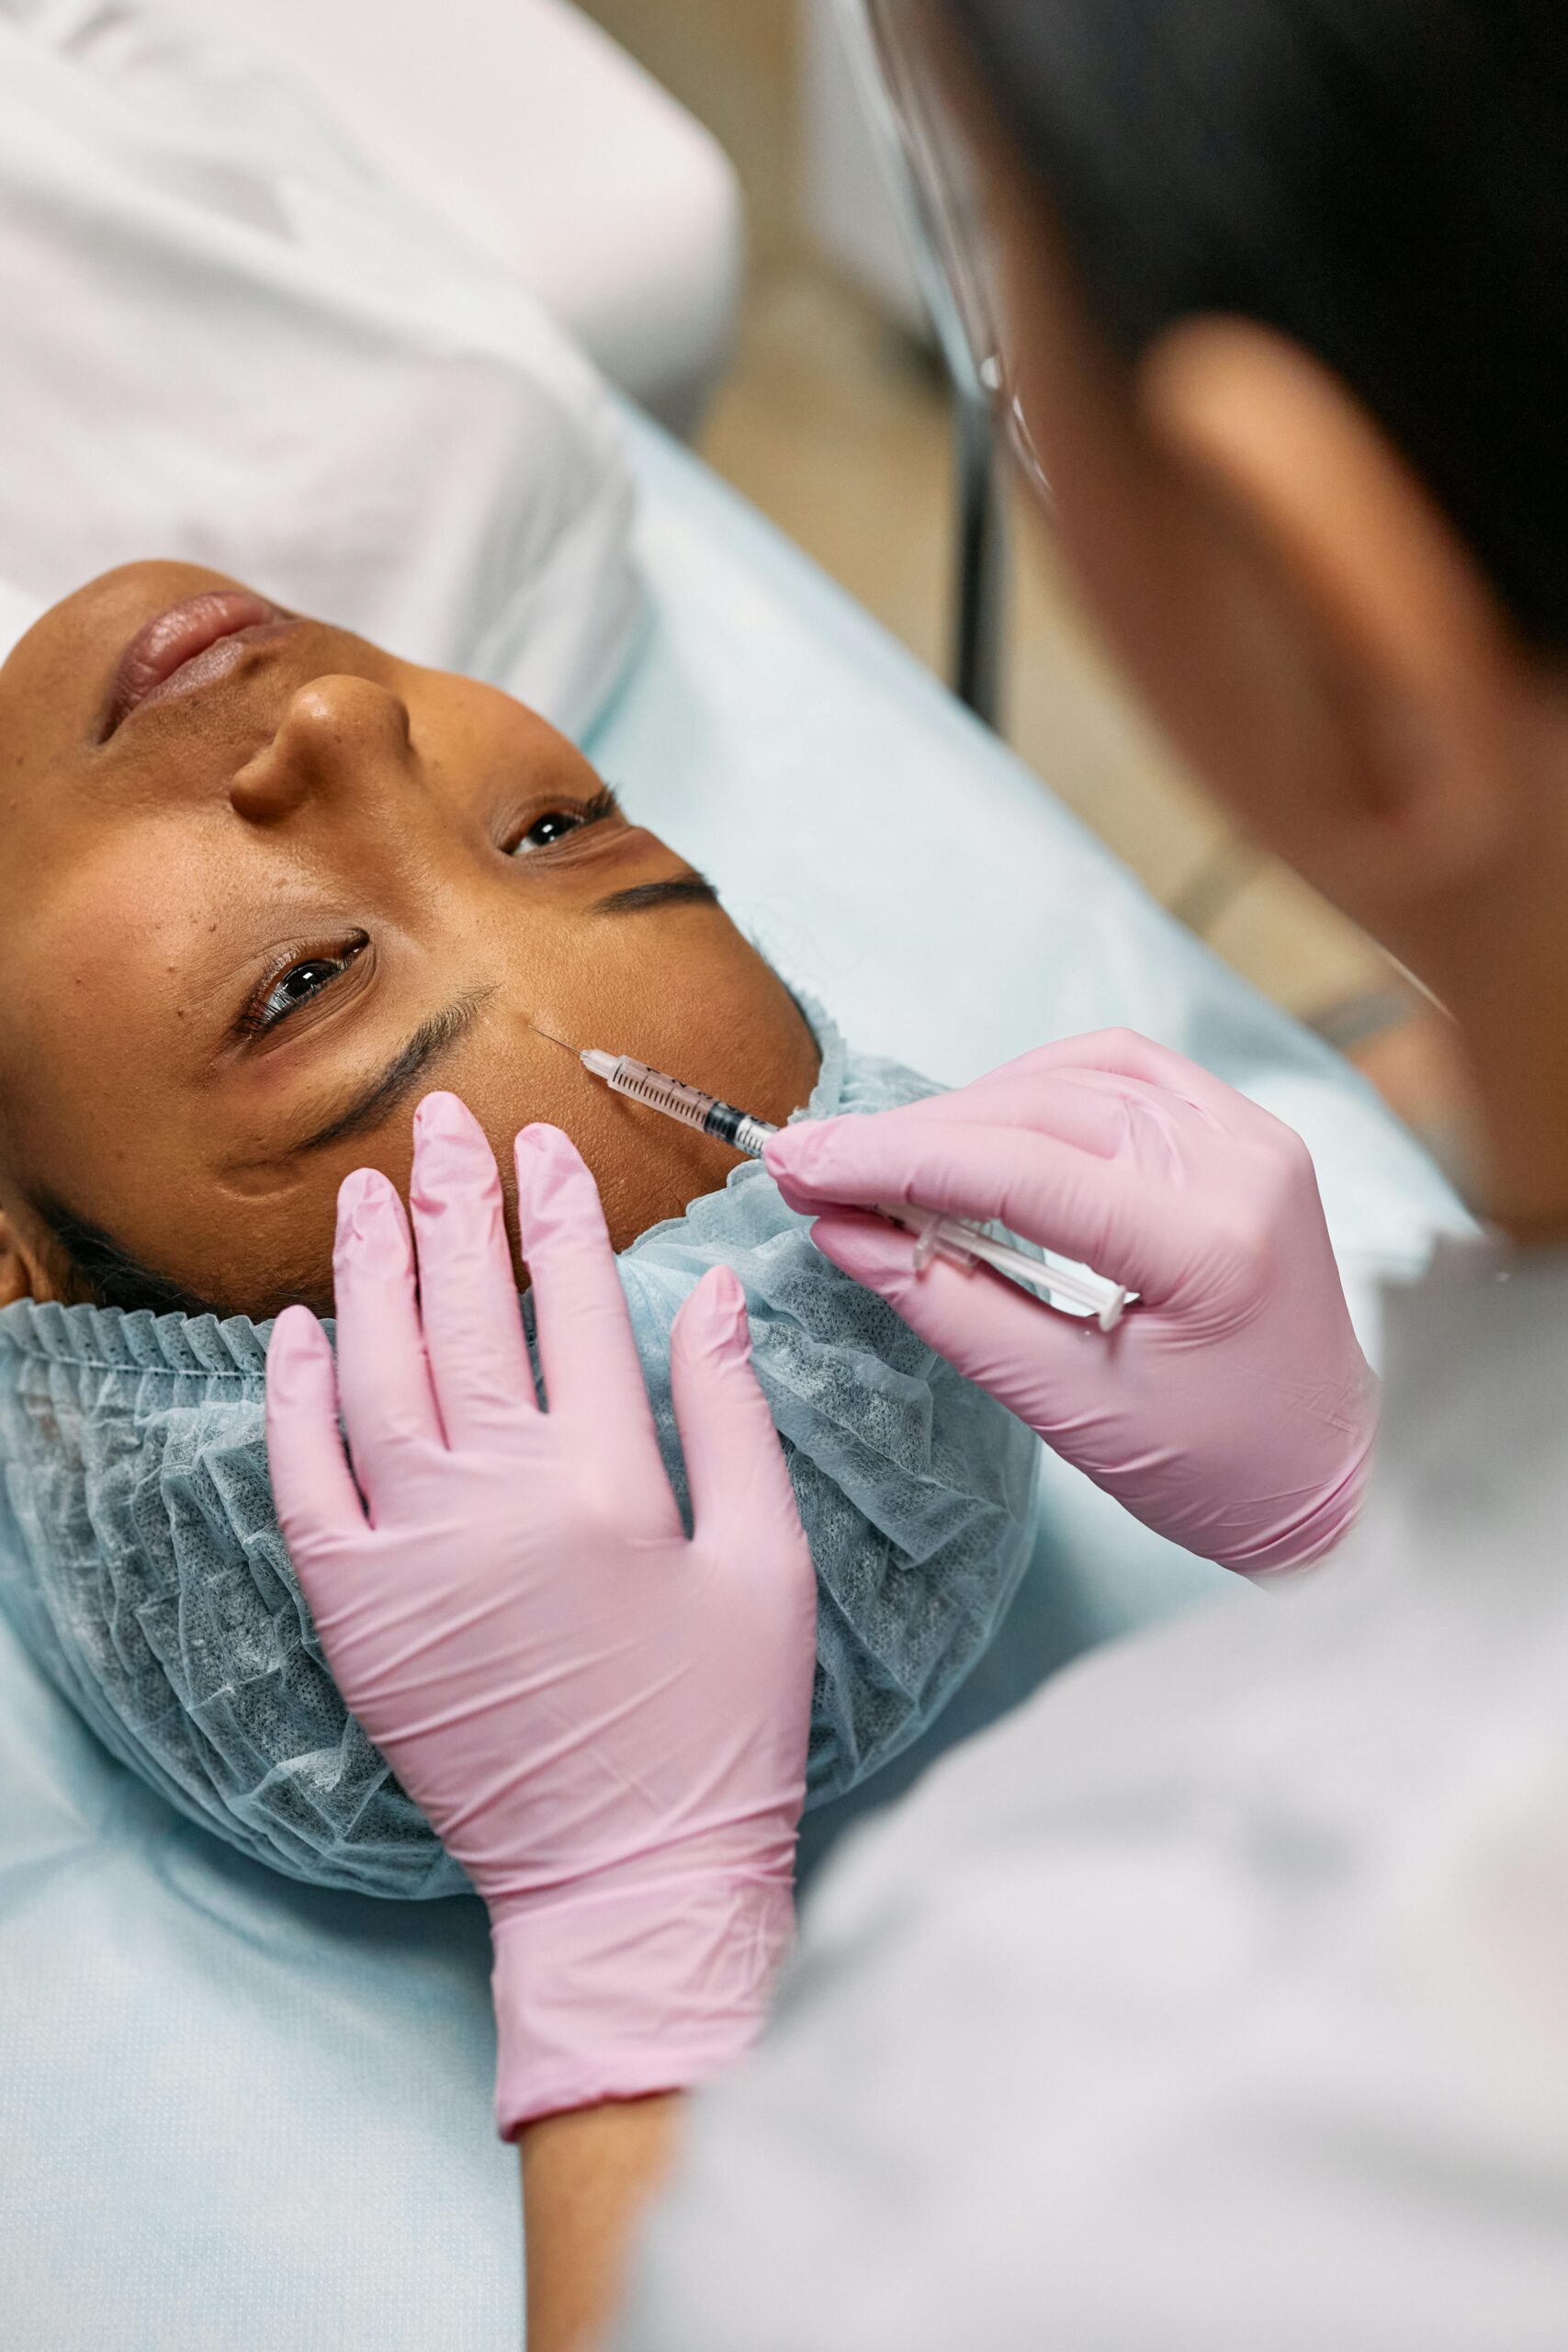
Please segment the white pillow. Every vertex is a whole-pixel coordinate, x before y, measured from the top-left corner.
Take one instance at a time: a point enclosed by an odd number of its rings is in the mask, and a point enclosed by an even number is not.
[[[12,647],[38,616],[41,608],[39,600],[26,595],[0,578],[0,661],[4,661]]]
[[[518,281],[425,218],[344,150],[336,132],[262,66],[110,0],[0,0],[0,580],[45,603],[114,563],[154,555],[202,561],[362,632],[400,654],[502,683],[570,729],[583,729],[613,686],[636,634],[641,605],[630,553],[634,495],[615,412],[604,384]]]

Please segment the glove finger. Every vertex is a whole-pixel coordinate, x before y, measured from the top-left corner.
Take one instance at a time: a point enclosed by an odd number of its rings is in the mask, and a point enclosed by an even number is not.
[[[495,1159],[479,1122],[456,1096],[443,1092],[425,1097],[416,1113],[410,1204],[418,1252],[423,1330],[436,1399],[449,1446],[458,1449],[494,1437],[536,1408]]]
[[[368,1503],[373,1525],[423,1454],[445,1442],[430,1376],[417,1299],[412,1252],[404,1208],[390,1181],[375,1170],[352,1172],[340,1188],[333,1261],[338,1392],[355,1477]]]
[[[613,1456],[635,1487],[655,1480],[669,1496],[640,1362],[595,1182],[570,1140],[556,1127],[536,1124],[516,1137],[516,1159],[521,1240],[534,1294],[539,1351],[548,1408],[592,1419],[606,1456]]]
[[[1107,1383],[1113,1378],[1121,1334],[1102,1334],[1093,1322],[1062,1316],[983,1265],[967,1272],[936,1258],[917,1272],[911,1238],[884,1221],[848,1211],[824,1216],[813,1227],[813,1242],[832,1263],[883,1298],[935,1351],[1049,1441],[1097,1420],[1108,1398]],[[1065,1414],[1055,1409],[1055,1399],[1064,1399]]]
[[[694,1531],[750,1549],[761,1528],[792,1527],[806,1549],[794,1491],[778,1431],[752,1367],[744,1293],[732,1270],[716,1267],[705,1274],[677,1316],[670,1344],[672,1399],[688,1476]]]
[[[321,1556],[366,1530],[364,1509],[347,1462],[338,1425],[336,1374],[330,1344],[316,1317],[302,1306],[290,1306],[277,1318],[269,1342],[266,1362],[265,1423],[269,1472],[279,1522],[294,1565],[311,1599]]]
[[[1009,1128],[913,1121],[905,1109],[866,1117],[852,1117],[789,1132],[799,1139],[791,1167],[776,1169],[771,1142],[767,1162],[789,1204],[806,1214],[834,1207],[911,1204],[979,1222],[998,1221],[1018,1235],[1135,1289],[1152,1305],[1175,1289],[1190,1255],[1188,1219],[1195,1213],[1168,1184],[1131,1163],[1096,1157],[1055,1137]]]

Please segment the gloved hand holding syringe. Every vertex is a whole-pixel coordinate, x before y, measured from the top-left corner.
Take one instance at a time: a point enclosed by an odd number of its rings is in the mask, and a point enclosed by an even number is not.
[[[1037,1260],[976,1224],[915,1204],[878,1204],[876,1212],[915,1236],[915,1266],[920,1272],[937,1256],[958,1267],[983,1263],[1034,1294],[1045,1305],[1078,1317],[1092,1317],[1101,1330],[1112,1330],[1137,1294],[1084,1266],[1050,1256]],[[546,1030],[537,1032],[577,1055],[584,1068],[619,1093],[722,1141],[749,1157],[761,1159],[766,1142],[783,1129],[628,1056],[573,1046]]]
[[[763,1160],[790,1206],[814,1218],[813,1238],[830,1261],[886,1301],[926,1341],[1152,1529],[1194,1552],[1256,1576],[1314,1560],[1334,1546],[1356,1516],[1370,1459],[1379,1391],[1351,1325],[1307,1148],[1291,1129],[1207,1071],[1145,1038],[1118,1031],[1056,1042],[954,1091],[880,1114],[771,1125],[624,1056],[581,1052],[585,1067],[618,1091]],[[1044,1262],[994,1238],[997,1227],[1051,1254]]]

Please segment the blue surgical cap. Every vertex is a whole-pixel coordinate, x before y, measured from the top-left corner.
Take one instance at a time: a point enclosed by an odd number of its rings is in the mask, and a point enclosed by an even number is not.
[[[458,1892],[465,1879],[344,1704],[328,1672],[274,1515],[263,1436],[266,1325],[23,1301],[0,1314],[0,1600],[43,1666],[112,1752],[176,1805],[245,1851],[299,1879],[393,1897]],[[644,1234],[618,1261],[667,1466],[683,1503],[686,1491],[670,1393],[667,1343],[678,1306],[710,1265],[731,1265],[747,1291],[757,1372],[783,1436],[819,1582],[818,1655],[808,1771],[809,1802],[842,1792],[908,1745],[941,1709],[995,1629],[1023,1568],[1037,1447],[1029,1432],[922,1343],[887,1307],[827,1263],[760,1164],[747,1164],[685,1214]],[[933,1091],[896,1063],[851,1055],[815,1012],[824,1060],[807,1115],[876,1111]]]

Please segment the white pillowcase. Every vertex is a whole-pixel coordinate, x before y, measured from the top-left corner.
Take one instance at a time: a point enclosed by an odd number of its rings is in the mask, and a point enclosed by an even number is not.
[[[0,662],[41,610],[39,601],[27,596],[0,578]]]
[[[206,563],[367,635],[403,656],[493,680],[579,732],[604,701],[636,638],[641,605],[630,552],[634,494],[615,413],[604,384],[518,281],[430,220],[345,152],[335,131],[262,65],[112,0],[0,0],[0,650],[10,641],[21,598],[46,605],[111,564],[157,555]]]

